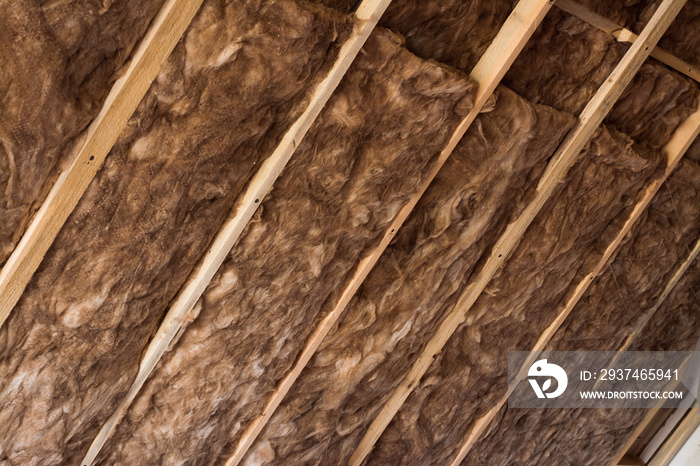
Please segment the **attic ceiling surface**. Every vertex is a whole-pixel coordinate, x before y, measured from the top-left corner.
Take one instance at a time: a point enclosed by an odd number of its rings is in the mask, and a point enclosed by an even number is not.
[[[645,410],[516,410],[507,408],[507,351],[691,350],[700,336],[700,141],[700,93],[696,79],[700,58],[700,0],[518,0],[65,0],[0,0],[0,465],[109,464],[331,464],[600,465],[615,461]],[[625,28],[635,36],[630,42],[615,32]]]

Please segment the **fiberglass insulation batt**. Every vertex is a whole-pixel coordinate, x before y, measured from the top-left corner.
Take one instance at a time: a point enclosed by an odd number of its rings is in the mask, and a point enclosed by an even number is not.
[[[646,311],[653,307],[671,277],[689,255],[688,244],[692,245],[700,230],[700,168],[695,163],[683,160],[670,176],[667,187],[662,187],[635,228],[619,251],[610,269],[599,276],[553,337],[547,349],[554,351],[614,351],[619,349]],[[472,460],[477,456],[487,464],[502,464],[501,459],[535,464],[543,461],[547,464],[559,464],[551,459],[560,456],[573,464],[603,464],[616,454],[626,436],[643,416],[645,410],[634,409],[524,410],[502,409],[500,422],[491,424],[493,431],[482,439],[471,454]],[[688,281],[681,280],[662,307],[634,340],[629,350],[686,351],[693,349],[699,333],[697,324],[700,319],[699,304],[691,286],[697,281],[696,270],[691,268]]]
[[[558,109],[578,115],[612,71],[628,48],[605,33],[553,7],[506,75],[503,82],[532,102],[546,104]],[[627,87],[606,118],[606,123],[629,135],[638,142],[658,149],[667,142],[675,129],[697,108],[698,88],[695,82],[669,69],[654,60],[647,60]]]
[[[0,4],[0,137],[0,266],[4,263],[24,231],[33,211],[42,200],[56,176],[61,159],[67,159],[72,143],[98,112],[120,68],[160,7],[162,0],[142,2],[136,0],[41,2],[37,0],[2,0]]]
[[[649,411],[645,409],[612,409],[514,410],[502,409],[500,422],[491,424],[492,431],[479,442],[464,461],[465,465],[478,464],[499,466],[511,462],[527,464],[538,464],[596,466],[609,463],[617,455],[630,434]],[[693,351],[700,333],[700,301],[697,294],[700,289],[700,261],[696,260],[640,333],[632,341],[629,351]]]
[[[285,0],[252,0],[227,3],[211,0],[204,4],[105,161],[102,168],[67,221],[0,332],[0,426],[0,460],[12,464],[53,464],[78,462],[101,425],[128,388],[138,367],[140,354],[174,296],[233,207],[237,197],[264,158],[271,153],[286,130],[302,112],[304,101],[334,62],[340,45],[351,29],[349,19],[315,5]]]
[[[220,463],[230,456],[242,431],[260,414],[273,391],[289,371],[313,331],[333,307],[360,259],[376,247],[398,212],[425,181],[425,176],[464,115],[472,108],[475,85],[464,75],[416,57],[401,47],[396,35],[380,28],[373,33],[265,202],[200,300],[189,325],[171,351],[166,353],[104,451],[103,461],[109,464],[197,462],[203,464]]]
[[[637,324],[651,309],[676,271],[686,259],[700,232],[700,165],[682,159],[679,165],[661,187],[649,206],[641,216],[627,240],[619,249],[614,259],[593,283],[554,336],[547,349],[554,351],[614,351],[619,349]]]
[[[458,328],[385,431],[370,456],[370,461],[379,464],[413,464],[446,463],[452,460],[474,422],[494,407],[507,390],[507,350],[528,350],[533,347],[542,329],[556,318],[559,302],[570,293],[601,257],[608,245],[621,229],[629,214],[651,179],[658,174],[662,159],[658,154],[634,145],[629,138],[609,128],[601,127],[583,151],[578,160],[525,233],[519,245],[468,312],[465,322]]]
[[[502,86],[497,91],[495,108],[477,118],[424,195],[405,224],[360,288],[335,327],[325,339],[249,452],[248,462],[342,464],[347,460],[375,415],[411,366],[422,346],[439,324],[444,312],[451,309],[468,278],[505,228],[522,210],[531,197],[547,161],[573,122],[573,118],[546,107],[532,105]]]

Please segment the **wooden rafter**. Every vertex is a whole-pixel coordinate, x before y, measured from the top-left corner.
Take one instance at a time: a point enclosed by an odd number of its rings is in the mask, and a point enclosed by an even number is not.
[[[625,466],[625,459],[637,460],[640,458],[627,454],[637,439],[652,423],[660,414],[660,410],[668,408],[669,400],[658,400],[653,408],[649,409],[643,419],[630,434],[617,455],[610,461],[610,466]],[[676,390],[681,385],[681,381],[677,380],[673,380],[666,385],[665,390],[670,391]],[[681,368],[681,373],[685,370],[687,363],[687,359]]]
[[[233,454],[227,462],[227,466],[237,465],[243,458],[320,345],[322,341],[339,318],[354,295],[388,245],[454,149],[460,141],[538,25],[551,7],[549,0],[521,0],[509,17],[469,76],[479,84],[474,106],[467,116],[460,122],[445,148],[441,152],[435,165],[428,174],[421,188],[400,211],[385,233],[379,245],[360,262],[351,280],[344,290],[338,302],[313,333],[291,371],[285,376],[259,416],[245,430]]]
[[[0,326],[4,323],[61,228],[75,207],[97,172],[123,129],[199,8],[203,0],[168,0],[158,13],[147,33],[139,45],[124,75],[116,81],[106,99],[99,114],[89,127],[87,138],[68,169],[60,175],[35,217],[0,273]]]
[[[650,466],[665,466],[670,463],[698,426],[700,426],[700,409],[696,402],[678,426],[654,456],[649,463]]]
[[[476,279],[462,294],[454,308],[441,324],[412,367],[372,423],[349,461],[349,465],[358,465],[363,462],[386,427],[396,414],[432,363],[433,359],[442,349],[450,337],[466,317],[467,313],[496,272],[519,242],[527,228],[575,161],[580,152],[648,56],[650,51],[656,44],[684,4],[686,0],[664,0],[638,39],[630,48],[620,62],[581,113],[578,123],[570,132],[551,161],[539,183],[535,197],[515,222],[511,223],[495,245],[491,255]],[[458,465],[489,423],[490,419],[483,418],[478,421],[453,464]],[[492,410],[489,415],[495,416],[497,412]]]
[[[594,278],[600,273],[653,198],[667,177],[671,174],[682,157],[700,132],[700,104],[698,109],[675,131],[671,139],[662,150],[667,158],[667,167],[662,178],[652,183],[645,192],[642,198],[636,205],[622,228],[613,241],[606,249],[603,255],[592,271],[583,278],[576,288],[574,293],[552,323],[543,331],[532,350],[534,355],[528,361],[533,362],[537,352],[542,351],[550,340],[566,319],[590,285]],[[476,422],[474,427],[463,444],[458,457],[463,459],[474,444],[507,401],[508,393],[500,399],[498,405]],[[518,381],[524,374],[517,376]],[[452,464],[460,464],[456,462]]]
[[[286,133],[273,153],[262,165],[251,181],[232,217],[227,220],[217,234],[210,247],[172,303],[164,319],[143,355],[136,377],[125,397],[105,423],[93,441],[82,463],[92,464],[104,444],[112,433],[145,382],[181,327],[184,318],[193,308],[238,239],[265,196],[281,173],[294,152],[336,88],[389,4],[391,0],[364,0],[355,13],[356,21],[352,34],[342,46],[336,61],[326,77],[313,92],[307,108]]]
[[[555,4],[558,8],[607,33],[614,37],[618,42],[629,45],[638,40],[638,36],[630,30],[596,13],[572,0],[557,0]],[[649,55],[655,59],[698,82],[700,82],[700,71],[694,66],[684,61],[659,47],[654,47]]]

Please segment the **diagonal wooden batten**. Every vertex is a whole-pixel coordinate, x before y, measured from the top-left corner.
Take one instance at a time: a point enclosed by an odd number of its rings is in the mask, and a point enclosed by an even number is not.
[[[262,165],[251,181],[233,213],[220,229],[206,253],[172,303],[163,321],[149,344],[139,365],[138,373],[125,397],[105,423],[93,441],[82,463],[87,465],[92,463],[156,365],[180,329],[185,318],[199,299],[277,178],[281,173],[297,147],[336,88],[379,20],[391,0],[364,0],[355,13],[356,21],[353,31],[341,48],[336,61],[326,77],[315,89],[304,112],[285,134],[273,153]]]
[[[261,415],[246,428],[233,454],[227,461],[226,466],[237,465],[243,458],[320,345],[322,341],[339,318],[347,305],[416,204],[485,104],[508,69],[551,6],[550,0],[521,0],[506,21],[492,43],[472,71],[470,77],[478,83],[478,87],[474,106],[467,116],[461,121],[435,163],[426,176],[426,180],[419,190],[399,212],[389,228],[385,232],[380,243],[371,254],[362,259],[336,305],[323,320],[311,336],[291,371],[284,378],[266,405]]]
[[[385,404],[370,426],[350,459],[349,464],[355,466],[363,462],[386,427],[396,414],[450,337],[466,317],[467,313],[491,279],[521,239],[527,228],[575,161],[578,155],[645,60],[662,35],[684,4],[686,0],[664,0],[636,42],[631,47],[582,112],[576,125],[569,133],[549,164],[538,185],[534,199],[517,219],[509,225],[494,247],[492,253],[474,282],[470,284],[462,294],[454,308],[441,324],[428,342],[411,369]],[[487,423],[479,427],[485,429]]]
[[[666,155],[667,165],[663,176],[650,184],[640,200],[635,206],[622,228],[613,241],[606,249],[603,255],[592,271],[583,278],[576,288],[573,294],[556,318],[543,332],[532,349],[533,355],[523,364],[523,368],[527,367],[537,358],[537,352],[543,351],[548,343],[584,294],[596,276],[600,273],[653,198],[668,177],[673,171],[687,150],[700,133],[700,103],[698,107],[677,129],[670,140],[661,151]],[[476,422],[474,427],[469,433],[453,466],[460,463],[507,401],[510,391],[500,399],[498,404],[485,415]],[[521,380],[526,375],[526,370],[522,369],[516,380]]]
[[[638,39],[638,35],[626,28],[592,11],[586,7],[572,0],[557,0],[555,4],[558,8],[599,29],[604,32],[608,33],[621,43],[629,45],[633,43]],[[654,47],[649,55],[655,59],[698,82],[700,82],[700,71],[697,67],[690,64],[668,52],[658,47]]]
[[[670,463],[700,424],[700,409],[696,401],[679,425],[654,456],[648,464],[651,466],[666,466]]]
[[[668,409],[669,400],[658,400],[655,404],[647,413],[642,420],[629,435],[627,439],[620,449],[618,454],[610,461],[610,466],[624,466],[625,462],[623,460],[626,458],[640,459],[634,456],[628,455],[629,450],[632,448],[637,439],[647,428],[659,414],[662,409]],[[664,388],[665,391],[673,391],[683,386],[681,380],[672,380]],[[687,367],[688,359],[686,359],[680,369],[680,372],[683,373]],[[645,464],[642,460],[641,465]]]
[[[4,323],[61,228],[75,207],[97,172],[123,129],[199,8],[203,0],[168,0],[161,9],[138,47],[123,76],[115,82],[99,113],[88,129],[87,138],[68,169],[60,175],[35,217],[0,273],[0,326]]]

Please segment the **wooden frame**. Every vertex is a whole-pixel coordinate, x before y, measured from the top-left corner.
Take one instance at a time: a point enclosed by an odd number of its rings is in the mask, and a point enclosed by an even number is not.
[[[628,29],[594,12],[572,0],[557,0],[555,4],[558,8],[603,31],[614,37],[617,41],[627,45],[634,43],[639,38],[636,34]],[[695,67],[658,47],[654,47],[649,55],[655,59],[698,82],[700,82],[700,71]]]
[[[674,431],[652,458],[648,465],[653,466],[665,466],[670,463],[697,427],[700,426],[700,409],[696,402]]]
[[[89,127],[87,138],[68,169],[60,175],[47,197],[0,273],[0,327],[4,323],[61,228],[75,207],[104,161],[120,134],[199,8],[203,0],[168,0],[161,9],[138,47],[123,76],[116,81],[105,101],[99,114]]]
[[[685,0],[664,0],[655,13],[644,30],[582,112],[576,125],[570,132],[551,161],[539,183],[535,197],[515,222],[511,223],[496,244],[491,255],[476,279],[462,294],[453,310],[445,319],[429,341],[413,366],[374,420],[350,459],[349,464],[353,466],[361,464],[370,452],[378,439],[428,369],[434,358],[442,349],[449,338],[465,319],[468,311],[494,275],[518,243],[529,225],[573,164],[581,150],[607,114],[663,34],[685,3]],[[492,410],[484,418],[479,419],[452,464],[458,466],[499,410]]]
[[[144,353],[136,376],[126,395],[102,427],[92,443],[81,464],[86,465],[93,463],[102,447],[112,433],[145,382],[181,327],[186,315],[191,311],[212,279],[275,181],[279,176],[299,144],[336,88],[379,20],[391,0],[364,0],[355,13],[356,23],[351,35],[343,45],[332,68],[310,97],[309,104],[304,112],[285,134],[273,153],[262,165],[251,181],[235,211],[218,232],[211,245],[172,303],[164,319]]]
[[[595,268],[581,280],[571,298],[567,301],[555,320],[544,331],[531,351],[536,352],[543,351],[546,345],[563,323],[595,278],[605,266],[614,252],[619,246],[650,202],[667,177],[671,174],[680,160],[692,143],[700,133],[700,104],[697,110],[678,128],[663,150],[667,158],[667,166],[664,176],[650,185],[640,201],[636,205],[620,232],[609,246]],[[460,452],[462,459],[490,423],[496,416],[501,408],[507,401],[508,394],[506,394],[495,407],[476,423],[474,428],[468,437]],[[525,370],[518,376],[518,380],[525,376]],[[533,363],[536,353],[527,362]],[[477,434],[476,438],[472,438]]]
[[[313,333],[291,371],[286,375],[268,402],[260,416],[253,421],[244,432],[232,456],[227,462],[227,466],[237,465],[243,458],[320,345],[322,341],[341,315],[345,308],[429,185],[468,129],[534,31],[551,7],[549,0],[521,0],[470,75],[479,85],[474,106],[467,116],[460,122],[447,145],[440,154],[435,165],[428,174],[425,182],[421,188],[400,211],[391,225],[385,232],[380,244],[360,262],[353,276],[333,310],[328,314]]]

